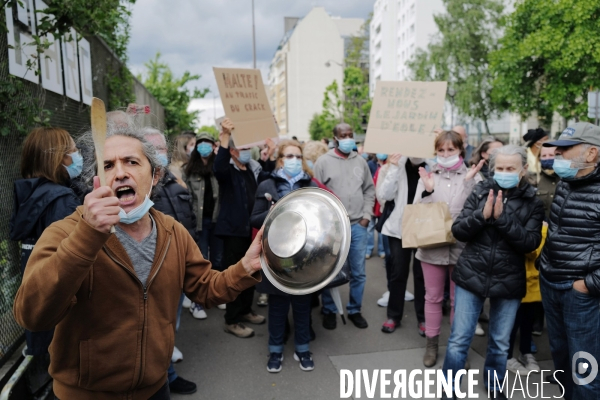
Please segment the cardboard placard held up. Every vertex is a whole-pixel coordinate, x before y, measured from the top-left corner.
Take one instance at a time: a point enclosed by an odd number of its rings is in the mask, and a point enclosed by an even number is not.
[[[237,147],[248,147],[263,144],[266,139],[278,137],[277,129],[264,86],[260,70],[256,69],[243,69],[221,68],[214,67],[213,69],[226,116],[235,124],[233,135]]]
[[[429,158],[433,157],[435,135],[433,130],[441,127],[447,84],[447,82],[377,81],[364,146],[364,151],[371,153],[381,153],[388,154],[399,153],[403,155],[412,157]]]

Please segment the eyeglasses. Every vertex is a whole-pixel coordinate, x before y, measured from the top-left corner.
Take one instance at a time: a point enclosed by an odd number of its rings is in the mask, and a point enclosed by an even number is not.
[[[282,155],[282,158],[291,159],[295,158],[301,160],[303,159],[303,157],[302,155],[288,154],[286,155]]]

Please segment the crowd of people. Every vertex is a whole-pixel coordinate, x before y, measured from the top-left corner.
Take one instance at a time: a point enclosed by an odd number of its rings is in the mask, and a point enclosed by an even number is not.
[[[458,370],[469,367],[467,356],[474,334],[485,335],[479,321],[488,322],[489,338],[484,369],[503,377],[506,369],[523,374],[539,370],[533,336],[540,335],[546,321],[556,373],[567,399],[594,399],[600,388],[598,379],[586,385],[574,384],[573,378],[584,379],[570,361],[581,350],[600,358],[597,330],[600,323],[600,253],[594,250],[600,234],[600,171],[599,167],[600,127],[587,123],[572,124],[554,142],[542,128],[528,131],[524,146],[507,145],[492,137],[472,147],[463,126],[437,131],[431,159],[418,158],[397,154],[365,154],[357,145],[350,125],[337,124],[330,141],[267,140],[263,148],[237,147],[231,135],[235,125],[225,118],[218,139],[207,132],[185,133],[174,139],[172,147],[159,129],[137,126],[135,120],[119,111],[110,113],[103,164],[107,185],[100,186],[91,131],[74,141],[65,129],[35,128],[24,141],[20,180],[16,180],[10,238],[21,243],[23,282],[15,298],[14,317],[27,331],[26,353],[48,360],[57,398],[108,399],[118,392],[133,398],[168,399],[170,393],[195,393],[197,384],[178,376],[173,365],[184,357],[173,343],[184,307],[197,319],[207,319],[206,306],[225,309],[223,331],[242,339],[255,336],[251,325],[268,323],[268,372],[282,371],[284,346],[292,331],[288,315],[291,306],[293,318],[294,358],[303,372],[315,369],[309,344],[315,337],[311,310],[319,305],[324,329],[336,329],[338,310],[328,289],[309,295],[293,296],[280,291],[259,273],[262,226],[273,204],[296,189],[310,187],[331,191],[345,205],[351,224],[349,299],[346,308],[349,320],[360,330],[370,325],[361,311],[366,279],[365,263],[374,253],[383,259],[388,283],[378,304],[388,310],[380,331],[389,335],[401,327],[406,301],[414,302],[418,333],[426,339],[423,366],[436,366],[444,313],[450,315],[451,332],[442,369],[452,379]],[[404,248],[402,219],[410,204],[447,203],[453,223],[452,234],[457,241],[432,248]],[[500,387],[491,381],[493,398],[505,398]],[[254,306],[268,306],[267,316],[256,313]],[[414,294],[406,290],[412,268]],[[518,335],[520,355],[514,352]]]

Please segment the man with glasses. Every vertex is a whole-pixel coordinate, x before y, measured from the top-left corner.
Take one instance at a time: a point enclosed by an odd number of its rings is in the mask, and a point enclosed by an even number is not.
[[[351,269],[350,290],[350,299],[347,306],[348,318],[359,328],[367,328],[368,324],[361,314],[362,299],[366,280],[365,267],[365,258],[367,243],[367,227],[372,216],[375,198],[375,189],[370,171],[366,161],[353,150],[355,146],[354,134],[350,125],[343,123],[337,125],[334,129],[334,148],[317,160],[314,170],[315,178],[334,192],[344,205],[348,213],[351,223],[351,243],[348,261]],[[323,327],[327,329],[336,329],[336,307],[329,291],[325,290],[322,295],[323,305]]]

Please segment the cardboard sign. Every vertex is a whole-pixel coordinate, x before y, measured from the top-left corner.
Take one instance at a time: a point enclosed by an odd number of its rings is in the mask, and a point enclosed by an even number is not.
[[[377,81],[364,147],[364,151],[371,153],[381,153],[388,154],[399,153],[406,156],[425,158],[431,158],[434,152],[435,129],[441,127],[447,83],[445,82]]]
[[[214,72],[226,116],[234,123],[235,127],[233,137],[237,147],[248,147],[263,144],[266,139],[278,137],[277,129],[264,86],[260,70],[256,69],[234,69],[213,67]]]

